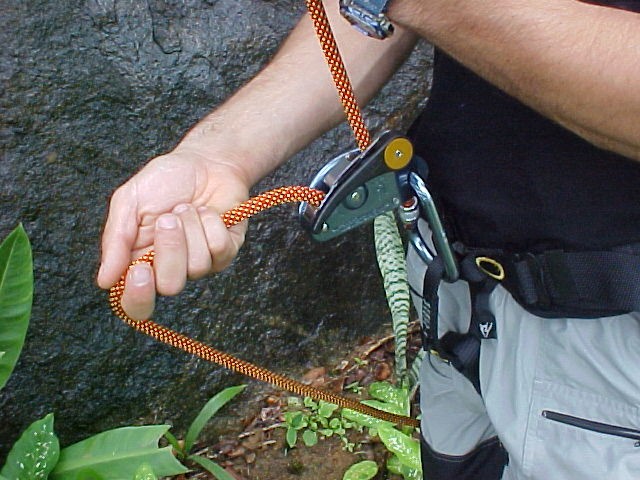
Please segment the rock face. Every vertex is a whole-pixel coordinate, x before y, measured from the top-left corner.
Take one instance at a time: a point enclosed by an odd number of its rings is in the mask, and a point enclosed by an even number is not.
[[[191,125],[257,72],[304,11],[304,2],[289,0],[68,0],[64,1],[10,0],[3,2],[0,61],[1,94],[0,235],[3,239],[18,222],[23,222],[33,243],[36,285],[33,313],[26,345],[14,375],[0,395],[0,460],[26,425],[53,410],[63,446],[98,431],[133,423],[171,421],[180,432],[206,399],[225,386],[246,380],[144,338],[111,317],[105,294],[95,286],[100,234],[110,193],[154,155],[170,150]],[[370,228],[364,227],[326,245],[313,244],[299,228],[293,208],[282,207],[259,216],[250,226],[247,243],[233,266],[223,273],[193,284],[180,297],[160,303],[158,320],[215,346],[276,370],[295,373],[305,366],[321,363],[341,349],[340,345],[377,331],[389,318],[374,258]],[[373,129],[387,122],[405,128],[426,96],[431,55],[428,46],[421,46],[365,113]],[[333,155],[355,144],[344,125],[326,135],[256,187],[256,192],[279,185],[304,183]]]

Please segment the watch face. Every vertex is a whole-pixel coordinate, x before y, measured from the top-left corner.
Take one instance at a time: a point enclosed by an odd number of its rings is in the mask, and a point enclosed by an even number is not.
[[[366,35],[374,38],[383,39],[389,37],[393,32],[393,26],[388,19],[383,13],[374,13],[365,8],[365,6],[350,0],[345,0],[340,2],[340,9],[342,16],[346,18],[357,30]]]

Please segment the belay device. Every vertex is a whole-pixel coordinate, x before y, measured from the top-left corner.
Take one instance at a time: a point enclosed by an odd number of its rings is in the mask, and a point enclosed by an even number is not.
[[[374,219],[378,215],[397,209],[400,217],[417,252],[428,265],[435,256],[440,256],[444,263],[445,279],[450,282],[457,280],[459,275],[457,263],[433,199],[421,177],[411,170],[412,163],[424,162],[413,155],[413,146],[407,138],[394,131],[385,131],[373,141],[365,151],[353,150],[340,155],[325,165],[312,180],[310,187],[325,192],[324,198],[318,207],[305,202],[301,203],[299,210],[301,222],[315,240],[324,242]],[[425,218],[430,226],[435,252],[426,245],[417,229],[417,221],[420,217]]]
[[[322,241],[328,240],[371,220],[381,214],[399,207],[409,198],[407,168],[413,156],[413,148],[409,140],[394,132],[388,131],[379,136],[365,151],[352,150],[337,157],[324,166],[311,182],[310,187],[326,192],[324,199],[319,207],[315,207],[306,202],[301,204],[299,210],[302,223],[315,240]]]

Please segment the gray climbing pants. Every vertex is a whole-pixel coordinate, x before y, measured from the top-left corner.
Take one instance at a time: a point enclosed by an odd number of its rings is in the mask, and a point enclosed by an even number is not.
[[[423,364],[420,378],[422,421],[424,478],[430,480],[475,480],[520,479],[536,480],[575,479],[612,480],[640,479],[640,313],[594,319],[540,318],[524,310],[503,287],[499,286],[490,295],[490,308],[496,319],[497,339],[482,340],[480,354],[480,396],[469,381],[452,366],[435,355],[428,355]],[[470,298],[467,283],[460,281],[452,284],[443,283],[440,288],[439,336],[449,331],[467,333],[470,319]],[[414,301],[420,311],[420,296],[426,267],[411,248],[408,254],[409,279]]]

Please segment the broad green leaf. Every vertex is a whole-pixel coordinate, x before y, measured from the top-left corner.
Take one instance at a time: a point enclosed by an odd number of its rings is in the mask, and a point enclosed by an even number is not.
[[[66,448],[61,451],[59,462],[50,476],[51,480],[85,480],[89,478],[97,478],[107,480],[119,480],[132,478],[140,464],[147,463],[152,467],[155,474],[160,477],[184,473],[188,470],[176,460],[171,451],[171,447],[158,448],[158,441],[169,429],[170,425],[155,425],[151,426],[125,427],[100,433]]]
[[[204,468],[210,473],[218,480],[235,480],[235,478],[219,465],[207,458],[200,456],[196,455],[192,455],[187,458],[197,463]]]
[[[157,477],[154,472],[152,467],[147,463],[143,463],[135,472],[134,480],[157,480]]]
[[[0,472],[1,476],[16,480],[46,480],[58,461],[60,452],[58,439],[53,430],[54,418],[53,414],[49,414],[45,417],[31,424],[13,446],[9,454],[5,465]]]
[[[409,401],[408,394],[409,396],[408,390],[403,388],[397,388],[387,382],[374,382],[369,387],[369,393],[374,398],[397,406],[407,413]]]
[[[297,430],[293,428],[289,427],[286,432],[286,439],[287,443],[291,449],[292,448],[296,446],[297,441]]]
[[[362,461],[351,466],[345,473],[342,480],[369,480],[375,477],[378,471],[378,467],[375,461],[365,460],[367,461]]]
[[[401,463],[413,469],[417,469],[421,471],[420,442],[391,427],[382,426],[378,428],[378,435],[388,450],[398,456]]]
[[[396,455],[392,455],[387,462],[386,466],[389,472],[402,476],[406,480],[423,480],[423,474],[421,470],[414,469],[410,468],[406,465],[402,464],[399,459]]]
[[[318,443],[318,439],[317,434],[315,431],[311,430],[305,430],[303,433],[302,437],[303,441],[307,447],[311,447],[317,444]]]
[[[378,400],[363,400],[362,403],[372,407],[386,412],[393,413],[399,415],[406,416],[407,413],[405,409],[392,403],[383,402]]]
[[[319,416],[327,418],[331,416],[333,413],[338,407],[337,405],[330,403],[322,401],[321,401],[319,405],[318,414]]]
[[[370,427],[368,428],[377,427],[383,425],[393,426],[393,423],[383,420],[349,409],[343,408],[341,412],[342,416],[348,420],[349,420],[365,427]]]
[[[3,353],[0,357],[0,389],[5,385],[18,359],[25,339],[31,311],[33,292],[33,272],[31,248],[27,235],[23,227],[19,224],[0,245],[0,349]]]
[[[185,437],[184,451],[188,454],[200,433],[206,424],[217,412],[221,408],[242,391],[246,388],[246,384],[227,388],[217,394],[206,403],[190,426]]]

